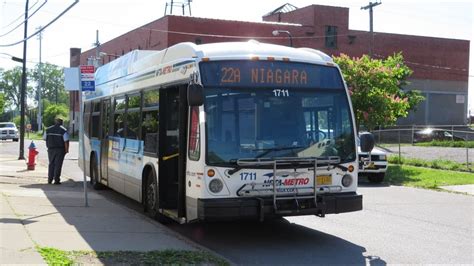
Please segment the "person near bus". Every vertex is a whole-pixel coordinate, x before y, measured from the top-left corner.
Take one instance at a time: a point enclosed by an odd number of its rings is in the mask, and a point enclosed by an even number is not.
[[[46,142],[46,144],[48,151],[48,158],[49,162],[48,171],[48,184],[51,184],[54,179],[54,184],[58,185],[62,183],[60,179],[63,162],[65,156],[69,151],[69,136],[65,127],[63,127],[63,120],[64,120],[62,116],[56,116],[54,125],[47,128],[45,132],[43,137]]]

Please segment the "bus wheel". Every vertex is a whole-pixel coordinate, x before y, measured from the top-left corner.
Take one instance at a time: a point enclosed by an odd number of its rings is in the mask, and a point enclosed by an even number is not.
[[[145,194],[145,199],[144,206],[146,214],[150,217],[160,222],[160,223],[167,224],[171,222],[171,219],[158,212],[158,198],[159,200],[158,187],[156,181],[155,175],[151,170],[147,178],[147,184]]]
[[[372,174],[368,176],[368,180],[372,183],[377,183],[375,184],[381,183],[384,179],[385,173],[375,173],[377,174]]]
[[[91,164],[91,174],[90,181],[91,185],[95,190],[99,190],[104,189],[104,186],[99,182],[99,178],[98,167],[95,157],[92,157]]]
[[[145,201],[144,203],[145,211],[150,218],[156,219],[157,215],[158,195],[158,188],[156,183],[156,179],[152,171],[150,171],[147,178],[147,182],[145,194]]]

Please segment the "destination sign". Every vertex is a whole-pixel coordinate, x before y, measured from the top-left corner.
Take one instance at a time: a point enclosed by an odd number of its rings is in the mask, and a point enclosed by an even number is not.
[[[301,63],[297,63],[284,61],[223,61],[201,62],[200,66],[201,74],[201,80],[204,86],[213,87],[267,87],[290,88],[313,88],[336,89],[343,89],[343,84],[338,69],[334,67]]]

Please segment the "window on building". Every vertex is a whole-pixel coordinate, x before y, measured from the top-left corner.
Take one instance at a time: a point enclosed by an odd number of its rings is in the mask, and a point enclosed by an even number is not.
[[[337,48],[337,27],[335,26],[325,26],[325,47],[328,48]]]
[[[156,155],[158,151],[158,140],[159,118],[159,90],[156,89],[154,90],[145,91],[143,95],[143,104],[141,124],[141,138],[144,142],[144,152],[149,153]]]

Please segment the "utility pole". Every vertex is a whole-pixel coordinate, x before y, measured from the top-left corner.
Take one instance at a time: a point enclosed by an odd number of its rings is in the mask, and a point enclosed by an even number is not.
[[[96,56],[94,61],[93,59],[93,64],[96,68],[100,66],[100,45],[101,45],[99,41],[99,32],[100,31],[96,30],[96,42],[92,44],[94,44],[96,48]]]
[[[361,10],[365,10],[369,9],[370,23],[370,30],[371,38],[369,52],[369,56],[372,57],[373,55],[373,45],[374,41],[373,24],[373,7],[377,6],[383,3],[379,2],[377,2],[375,3],[369,2],[369,5],[362,7],[361,6]]]
[[[23,57],[22,76],[22,80],[20,92],[20,131],[19,156],[18,160],[25,160],[24,153],[24,143],[25,125],[25,121],[26,87],[27,78],[26,75],[26,63],[27,41],[27,34],[28,14],[29,0],[26,0],[25,11],[24,31],[23,50]]]
[[[40,30],[38,35],[39,43],[39,65],[38,69],[39,71],[37,95],[38,93],[38,108],[37,117],[38,131],[41,131],[42,127],[42,102],[41,98],[42,86],[42,57],[41,59],[42,51],[42,27],[40,26],[41,27],[36,28]]]

